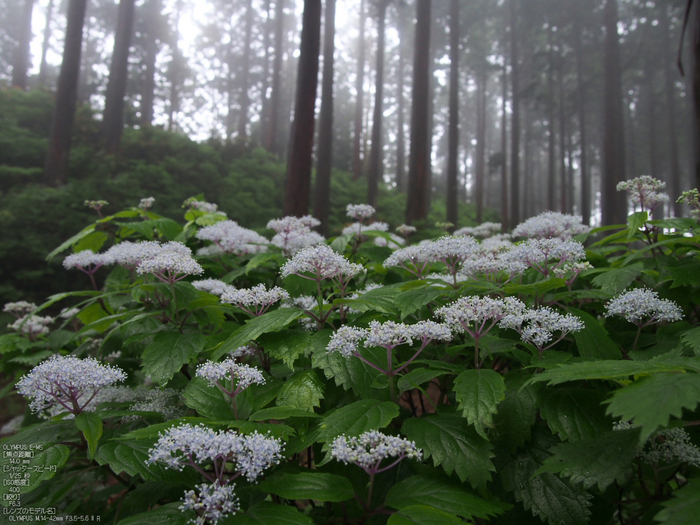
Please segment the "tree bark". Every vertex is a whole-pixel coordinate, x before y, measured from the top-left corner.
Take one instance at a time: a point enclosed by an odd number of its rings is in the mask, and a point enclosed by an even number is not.
[[[511,147],[511,183],[510,188],[511,194],[510,223],[514,226],[519,223],[521,218],[520,211],[520,192],[519,181],[520,175],[519,171],[520,139],[520,90],[519,65],[518,18],[516,0],[510,0],[511,30],[510,40],[511,48],[511,67],[512,98]]]
[[[284,32],[284,0],[277,0],[275,8],[275,53],[273,63],[272,84],[269,107],[269,124],[266,131],[265,145],[265,149],[271,153],[278,154],[277,147],[278,121],[279,122],[281,78]]]
[[[141,111],[141,126],[148,127],[152,126],[155,86],[156,60],[158,49],[156,29],[162,6],[161,0],[151,0],[144,5],[145,11],[144,15],[147,23],[147,33],[145,39],[145,69],[140,107]]]
[[[388,0],[379,0],[377,7],[377,33],[378,31],[376,58],[375,95],[373,114],[373,122],[371,142],[370,160],[368,176],[368,184],[367,203],[376,207],[379,181],[382,177],[382,129],[383,107],[384,63],[386,11]]]
[[[179,32],[178,30],[180,15],[182,7],[182,0],[177,0],[175,12],[175,28],[173,40],[171,44],[172,50],[172,58],[170,68],[170,101],[168,113],[168,131],[174,131],[175,123],[175,115],[179,110],[179,92],[181,79],[182,59],[179,48]]]
[[[63,58],[56,95],[56,101],[45,169],[44,179],[46,184],[52,186],[58,186],[66,181],[68,164],[75,113],[78,79],[80,68],[80,61],[84,19],[86,6],[86,0],[71,0],[68,6],[66,36],[64,45]]]
[[[585,88],[583,78],[583,54],[582,31],[578,16],[574,16],[574,20],[576,69],[577,73],[577,95],[580,147],[580,157],[581,203],[581,214],[583,224],[590,224],[591,208],[591,188],[587,150],[588,146],[586,128],[586,103]]]
[[[457,227],[458,224],[458,171],[459,119],[459,43],[460,37],[459,14],[459,0],[451,0],[450,23],[450,81],[449,104],[448,152],[446,200],[447,220]],[[477,208],[477,222],[481,221],[479,208]]]
[[[238,124],[238,133],[239,137],[247,137],[248,115],[250,100],[248,92],[249,86],[250,52],[250,46],[252,34],[253,16],[253,11],[252,0],[248,0],[246,7],[245,20],[245,28],[244,45],[241,69],[241,88],[239,102],[240,108],[240,112]]]
[[[406,176],[405,165],[405,135],[404,131],[405,123],[404,108],[405,104],[404,91],[405,57],[405,34],[403,4],[399,3],[397,7],[398,15],[398,19],[397,28],[399,39],[398,74],[397,85],[397,129],[396,178],[396,187],[397,191],[401,192],[405,190],[405,180]]]
[[[333,131],[333,114],[334,96],[333,92],[334,78],[334,50],[335,28],[335,10],[336,0],[326,0],[324,24],[323,76],[322,87],[322,98],[319,122],[319,137],[317,159],[316,186],[314,212],[315,217],[321,221],[320,233],[327,237],[329,232],[330,194],[332,163]]]
[[[476,97],[476,112],[477,120],[475,172],[475,189],[476,221],[479,223],[483,222],[484,198],[485,192],[484,188],[486,175],[485,149],[486,135],[486,87],[487,80],[485,59],[480,58],[480,63],[477,68]]]
[[[681,205],[675,201],[680,195],[681,191],[680,170],[678,154],[677,134],[676,103],[676,90],[674,85],[674,81],[671,69],[671,62],[673,55],[672,48],[673,44],[671,39],[670,30],[670,23],[667,13],[667,6],[661,5],[662,16],[661,19],[661,25],[664,41],[665,57],[663,61],[664,65],[664,88],[666,100],[666,111],[668,119],[669,141],[670,171],[668,178],[669,186],[668,191],[671,197],[672,208],[676,217],[681,216]]]
[[[355,89],[356,93],[353,145],[353,179],[359,179],[362,174],[362,141],[363,119],[364,81],[365,57],[365,44],[364,31],[366,15],[365,12],[365,0],[360,0],[360,6],[358,48],[358,57]]]
[[[554,84],[553,75],[554,63],[551,38],[552,32],[551,22],[547,33],[548,55],[547,82],[547,86],[548,100],[546,100],[547,108],[548,132],[548,148],[547,193],[547,209],[551,211],[556,211],[555,199],[556,185],[556,172],[555,168],[556,162],[555,131],[554,118],[555,102]]]
[[[27,76],[30,60],[30,45],[32,37],[32,29],[31,24],[34,4],[34,0],[25,0],[24,8],[22,14],[18,45],[16,51],[16,55],[13,67],[13,71],[12,86],[23,90],[27,90]]]
[[[501,177],[501,217],[502,229],[505,233],[509,228],[508,169],[508,164],[507,123],[507,102],[508,96],[507,62],[504,52],[504,62],[502,74],[502,96],[501,119],[501,150],[502,154]]]
[[[135,0],[120,0],[113,52],[105,100],[105,109],[103,114],[102,133],[102,138],[105,150],[109,155],[118,153],[123,128],[124,96],[125,98],[128,76],[128,59],[133,29],[134,10]]]
[[[284,203],[284,214],[300,217],[307,214],[309,208],[315,116],[315,103],[318,80],[321,14],[321,0],[305,0],[298,69],[294,118],[290,140]]]
[[[42,50],[41,55],[40,69],[38,79],[38,84],[45,87],[47,74],[47,65],[46,56],[48,51],[51,34],[51,24],[53,12],[54,0],[49,0],[46,10],[44,31],[43,34]]]
[[[413,78],[413,100],[411,118],[411,136],[409,166],[409,183],[406,216],[406,223],[410,224],[414,222],[426,220],[428,215],[428,209],[426,195],[430,191],[429,182],[429,173],[430,153],[428,149],[429,113],[430,53],[431,0],[417,0],[416,7],[416,27]]]
[[[624,130],[622,88],[618,28],[618,12],[616,0],[606,0],[604,11],[606,34],[605,40],[604,89],[604,114],[603,181],[601,191],[602,225],[621,224],[626,223],[627,211],[626,195],[616,189],[618,182],[625,180],[625,161]]]
[[[567,197],[569,190],[566,159],[567,155],[566,138],[568,133],[565,90],[564,89],[564,80],[563,62],[560,62],[557,73],[558,89],[559,128],[560,172],[560,211],[563,213],[570,213],[570,204]]]

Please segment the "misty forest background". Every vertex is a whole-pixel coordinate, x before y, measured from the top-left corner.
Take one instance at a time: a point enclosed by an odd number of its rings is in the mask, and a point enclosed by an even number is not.
[[[616,182],[647,173],[666,182],[672,201],[656,218],[684,213],[674,201],[681,191],[697,186],[698,134],[693,92],[700,7],[684,0],[325,0],[97,0],[0,0],[0,271],[0,301],[39,300],[70,287],[59,261],[47,265],[46,254],[93,218],[95,212],[82,206],[86,199],[106,199],[109,212],[137,205],[140,198],[154,196],[158,214],[179,218],[183,200],[199,193],[244,226],[264,232],[268,219],[311,213],[322,221],[321,233],[333,237],[347,221],[345,204],[367,202],[379,209],[376,218],[396,226],[404,222],[422,226],[422,236],[435,235],[438,220],[461,226],[501,220],[505,231],[545,209],[580,214],[591,225],[624,223],[628,212],[624,195],[615,191]],[[691,5],[685,48],[679,52],[687,4]]]

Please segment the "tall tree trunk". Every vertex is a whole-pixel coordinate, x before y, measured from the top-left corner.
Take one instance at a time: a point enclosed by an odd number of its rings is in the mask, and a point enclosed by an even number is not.
[[[576,71],[577,71],[577,97],[580,145],[580,157],[579,161],[580,165],[581,205],[581,214],[583,224],[590,224],[591,210],[591,183],[588,163],[586,123],[586,103],[585,88],[583,78],[583,54],[582,31],[580,24],[579,17],[575,15],[574,20]]]
[[[428,209],[426,196],[430,190],[428,175],[430,157],[428,131],[429,133],[430,55],[431,0],[416,0],[416,29],[414,55],[412,108],[411,119],[411,136],[409,166],[409,183],[406,216],[406,224],[427,219]]]
[[[353,179],[359,179],[362,174],[362,141],[363,119],[364,81],[365,59],[365,44],[364,31],[366,15],[365,12],[365,0],[360,0],[358,51],[356,82],[355,86],[356,90],[355,112],[353,146]]]
[[[316,184],[314,212],[315,217],[321,221],[320,232],[327,237],[329,232],[330,196],[332,161],[333,133],[333,114],[334,96],[333,92],[334,78],[334,49],[335,27],[335,14],[336,0],[326,0],[324,24],[323,75],[322,88],[322,97],[319,121],[319,139],[317,151],[317,161]]]
[[[674,80],[671,69],[671,62],[673,54],[672,47],[673,46],[670,33],[670,22],[667,15],[667,11],[668,7],[662,4],[661,7],[662,14],[661,25],[664,41],[665,57],[663,61],[664,67],[664,88],[666,100],[666,111],[668,119],[669,141],[670,171],[668,179],[669,185],[669,192],[671,196],[671,205],[676,217],[681,216],[681,205],[675,201],[680,195],[681,191],[680,170],[678,154],[676,111],[676,90],[674,84]]]
[[[396,189],[400,192],[404,191],[405,187],[405,135],[404,131],[405,123],[404,108],[405,104],[404,91],[405,57],[405,34],[403,4],[399,3],[397,7],[398,15],[398,20],[397,27],[399,39],[398,73],[397,86],[397,128]]]
[[[486,133],[486,87],[487,80],[485,59],[479,58],[480,62],[476,72],[477,77],[476,88],[476,115],[477,119],[476,142],[475,176],[476,174],[475,187],[476,221],[480,224],[483,220],[484,198],[485,192],[484,188],[486,175],[485,149]]]
[[[144,15],[147,25],[145,40],[145,69],[143,81],[143,88],[140,105],[141,113],[141,125],[144,127],[150,127],[153,121],[156,65],[156,59],[158,52],[156,29],[161,12],[162,6],[161,0],[151,0],[144,5]]]
[[[603,179],[601,191],[602,219],[602,225],[622,224],[626,222],[627,212],[626,195],[616,189],[618,182],[625,180],[625,163],[624,128],[619,45],[617,0],[606,0],[604,11],[606,34],[605,40],[604,89],[604,114]]]
[[[273,63],[272,84],[269,107],[269,124],[266,131],[265,145],[265,149],[272,153],[278,154],[277,141],[279,115],[280,111],[282,57],[283,53],[284,29],[284,4],[285,0],[277,0],[275,8],[275,54]]]
[[[32,29],[31,25],[33,12],[34,0],[25,0],[24,7],[22,14],[19,38],[13,69],[12,86],[23,90],[27,90],[27,72],[29,68],[30,58],[30,45],[32,37]]]
[[[369,170],[368,175],[368,182],[367,203],[376,207],[379,181],[382,177],[382,128],[383,106],[384,66],[386,9],[388,4],[387,0],[380,0],[377,6],[377,33],[378,31],[376,58],[375,94]]]
[[[644,62],[644,75],[645,107],[647,115],[648,125],[648,136],[647,138],[649,158],[649,174],[653,177],[659,179],[658,159],[656,145],[657,137],[657,125],[655,117],[655,112],[656,103],[654,91],[654,73],[655,69],[647,55]]]
[[[561,60],[557,73],[558,87],[559,130],[560,170],[560,211],[563,213],[569,213],[569,203],[567,197],[569,189],[567,182],[567,167],[566,158],[567,154],[566,139],[568,133],[565,91],[564,88],[564,73],[563,68],[564,64]]]
[[[47,185],[56,186],[66,181],[68,164],[75,113],[78,79],[79,72],[84,20],[87,0],[71,0],[68,7],[66,32],[62,64],[57,86],[56,101],[45,169],[44,181]]]
[[[555,211],[556,173],[555,167],[556,163],[555,132],[554,118],[555,100],[553,73],[554,64],[551,38],[552,30],[551,23],[547,33],[548,51],[547,86],[547,91],[548,95],[546,103],[547,107],[548,133],[548,159],[547,182],[547,209],[551,211]]]
[[[49,0],[46,10],[44,31],[43,34],[42,50],[41,54],[40,69],[38,79],[38,84],[41,86],[46,86],[47,68],[46,56],[48,51],[51,34],[51,24],[53,12],[54,0]]]
[[[448,152],[447,179],[446,189],[447,199],[446,203],[447,213],[447,221],[456,226],[458,225],[458,166],[459,124],[459,60],[460,56],[459,49],[460,32],[459,19],[459,0],[451,0],[450,23],[450,76],[449,109]],[[477,211],[477,221],[481,220]]]
[[[239,137],[247,137],[248,114],[250,102],[248,91],[249,88],[250,50],[253,20],[253,11],[252,0],[248,0],[246,7],[245,20],[245,26],[244,47],[241,68],[241,88],[239,102],[240,108],[240,112],[238,124],[238,133]]]
[[[531,112],[528,104],[525,104],[523,111],[524,128],[523,147],[523,176],[522,180],[525,191],[525,201],[523,205],[523,213],[526,218],[534,215],[535,193],[534,189],[535,187],[533,174],[533,170],[532,123]]]
[[[520,139],[520,95],[519,62],[518,20],[517,5],[518,0],[510,0],[511,30],[510,40],[511,48],[511,69],[512,99],[511,148],[511,183],[510,187],[511,195],[510,223],[514,226],[518,224],[521,218],[520,209],[520,190],[519,181],[520,175],[519,171]]]
[[[105,109],[103,114],[102,133],[102,138],[105,150],[109,155],[118,153],[123,128],[124,96],[125,98],[128,76],[128,59],[132,36],[135,0],[120,0],[112,59],[105,100]]]
[[[261,90],[261,99],[260,126],[258,142],[262,145],[267,128],[269,125],[269,99],[268,92],[270,77],[270,33],[272,33],[270,12],[271,0],[266,0],[265,5],[265,11],[266,15],[264,27],[263,46],[265,50],[263,59],[264,67]]]
[[[700,2],[695,0],[689,8],[691,9],[690,18],[691,61],[692,95],[693,105],[695,116],[693,126],[693,143],[692,148],[694,159],[694,178],[696,187],[700,187]]]
[[[501,217],[502,229],[505,233],[509,228],[509,216],[508,173],[507,114],[508,85],[507,72],[507,62],[504,52],[504,62],[502,74],[502,97],[501,120],[501,150],[502,154],[501,177]]]
[[[175,124],[175,115],[179,110],[179,93],[181,78],[182,59],[179,48],[179,31],[178,31],[180,15],[182,8],[182,0],[177,0],[175,14],[175,29],[173,39],[171,44],[172,48],[172,57],[170,69],[170,99],[168,115],[168,130],[173,132]]]
[[[284,214],[300,217],[308,213],[309,207],[314,134],[316,93],[318,81],[321,14],[321,0],[304,0],[304,8],[298,69],[294,118],[290,140],[284,203]]]

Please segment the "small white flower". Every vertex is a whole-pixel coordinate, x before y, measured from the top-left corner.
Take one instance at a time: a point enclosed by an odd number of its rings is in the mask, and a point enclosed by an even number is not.
[[[362,221],[372,216],[376,211],[371,205],[365,204],[349,204],[346,206],[347,216],[355,219],[361,222]]]
[[[334,332],[328,345],[327,346],[327,353],[338,351],[342,355],[347,358],[357,352],[358,343],[366,338],[368,334],[368,330],[347,325],[344,325]]]
[[[195,490],[186,491],[182,499],[182,505],[178,508],[183,511],[190,510],[194,510],[197,514],[196,519],[188,522],[197,525],[215,524],[221,519],[229,515],[233,515],[240,510],[240,502],[234,492],[235,484],[225,485],[221,485],[217,479],[213,484],[205,484],[195,485]]]
[[[209,278],[210,279],[196,280],[191,283],[196,289],[213,294],[214,295],[221,296],[225,291],[234,288],[221,280]]]
[[[412,234],[416,232],[417,231],[416,227],[404,224],[402,224],[396,228],[396,232],[400,234],[400,235],[407,236]]]
[[[513,231],[513,237],[524,237],[532,239],[539,239],[558,238],[563,240],[570,239],[572,236],[590,232],[591,228],[589,226],[582,223],[582,217],[578,215],[572,215],[549,211],[546,211],[519,224]]]
[[[674,302],[666,299],[660,299],[657,292],[646,288],[639,288],[624,292],[610,301],[605,305],[606,311],[605,316],[618,315],[623,317],[628,321],[638,325],[646,326],[653,323],[662,321],[673,322],[681,320],[683,317],[682,309]],[[646,322],[642,324],[642,319],[647,317],[649,318]]]
[[[78,269],[88,273],[93,273],[102,266],[107,264],[111,264],[113,260],[108,252],[101,254],[95,253],[91,250],[83,250],[83,251],[69,255],[63,260],[63,266],[67,269]]]
[[[16,317],[22,317],[34,311],[38,308],[36,304],[25,301],[20,301],[18,302],[11,302],[4,305],[3,311],[10,313]]]
[[[221,386],[221,381],[229,381],[236,380],[236,387],[235,392],[238,393],[244,390],[253,384],[265,384],[265,379],[259,369],[243,364],[236,363],[233,359],[227,359],[222,362],[216,363],[209,361],[199,365],[196,372],[197,377],[201,377],[207,380],[211,387]],[[232,388],[231,392],[235,391]]]
[[[296,253],[293,257],[284,264],[281,269],[281,276],[284,278],[290,275],[295,274],[299,275],[307,273],[313,274],[314,278],[320,279],[342,277],[348,279],[355,276],[364,271],[364,267],[360,264],[352,263],[326,245],[317,245],[311,247],[305,248]]]
[[[626,191],[630,194],[630,198],[633,203],[641,205],[643,211],[645,210],[650,211],[659,204],[669,201],[669,196],[665,193],[658,191],[666,187],[666,183],[647,175],[644,175],[630,180],[618,183],[617,188],[618,191]]]
[[[437,317],[442,317],[451,328],[458,332],[466,332],[479,337],[485,333],[496,323],[506,318],[515,317],[523,315],[526,309],[525,304],[513,297],[507,297],[503,299],[494,299],[487,297],[470,296],[460,298],[456,301],[435,311]],[[490,326],[486,324],[490,321]]]
[[[248,289],[237,289],[233,287],[229,287],[225,289],[221,296],[221,301],[225,303],[230,303],[244,310],[252,315],[261,315],[267,311],[272,304],[289,298],[288,292],[282,288],[277,287],[267,290],[264,284],[260,284]]]
[[[338,436],[331,444],[331,457],[346,464],[352,463],[364,468],[369,474],[380,472],[393,466],[396,462],[383,469],[379,465],[385,458],[394,457],[400,460],[406,457],[419,460],[422,458],[422,451],[416,447],[415,442],[399,437],[385,435],[374,430],[365,432],[358,436],[349,438],[344,435]]]
[[[138,207],[139,208],[143,210],[147,210],[147,209],[151,208],[155,201],[155,197],[150,197],[146,198],[141,198]]]
[[[264,237],[252,230],[239,226],[235,221],[229,220],[225,220],[203,228],[199,230],[195,236],[201,240],[211,241],[224,252],[239,255],[264,252],[267,248],[269,241]]]

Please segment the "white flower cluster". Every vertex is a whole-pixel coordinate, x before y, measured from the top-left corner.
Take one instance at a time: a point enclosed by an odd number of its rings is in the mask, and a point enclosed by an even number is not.
[[[395,266],[402,267],[415,275],[419,278],[423,278],[428,272],[431,264],[438,262],[446,264],[455,281],[458,268],[467,260],[478,255],[479,245],[473,237],[465,236],[444,236],[434,241],[425,241],[417,245],[411,246],[397,250],[390,255],[383,263],[384,267]]]
[[[69,255],[64,259],[63,264],[64,268],[69,269],[78,269],[87,273],[91,274],[104,265],[111,264],[115,261],[108,252],[100,254],[88,249]]]
[[[662,321],[673,322],[681,320],[683,316],[682,310],[675,302],[665,299],[660,299],[657,292],[646,288],[639,288],[624,292],[611,300],[605,305],[606,311],[605,316],[618,315],[635,324],[643,326]],[[650,318],[642,324],[642,318]]]
[[[239,358],[243,357],[252,356],[256,354],[258,350],[253,344],[249,344],[242,346],[233,351],[228,354],[234,358]]]
[[[199,275],[203,273],[203,268],[193,258],[190,249],[180,242],[171,241],[159,246],[157,253],[151,257],[145,259],[140,262],[136,269],[137,274],[141,275],[148,273],[155,275],[159,280],[166,282],[176,281],[181,279],[188,275]]]
[[[454,236],[465,236],[467,235],[477,237],[487,238],[496,234],[502,230],[502,223],[485,222],[475,227],[464,227],[459,229],[454,232]]]
[[[338,352],[345,357],[348,358],[357,352],[358,343],[366,338],[368,334],[368,330],[366,329],[353,327],[348,325],[344,325],[337,329],[333,334],[327,346],[327,352]]]
[[[46,316],[40,316],[29,314],[19,318],[12,323],[8,325],[10,329],[25,335],[32,339],[40,335],[44,335],[49,333],[49,329],[48,327],[54,320],[53,318]]]
[[[389,229],[389,224],[382,222],[373,222],[369,224],[364,226],[359,222],[355,222],[346,227],[342,231],[342,235],[358,234],[362,231],[376,231],[387,232]]]
[[[221,296],[221,301],[225,303],[230,303],[244,310],[252,315],[261,315],[266,312],[271,305],[279,301],[290,298],[288,292],[282,288],[276,287],[269,290],[263,284],[259,284],[251,288],[245,289],[239,289],[232,287],[228,287],[223,292]]]
[[[162,414],[165,421],[167,421],[181,416],[182,410],[173,404],[173,399],[180,399],[180,393],[176,390],[168,388],[162,389],[136,389],[136,397],[137,401],[130,406],[129,410],[137,411],[154,412]],[[136,416],[125,416],[124,420],[133,420]]]
[[[214,295],[221,296],[225,292],[233,287],[222,281],[217,279],[209,278],[207,279],[197,280],[190,283],[198,290],[210,293]]]
[[[396,266],[404,268],[419,278],[423,278],[428,272],[431,264],[433,260],[431,251],[426,243],[422,243],[395,250],[384,262],[382,266],[389,267]]]
[[[280,308],[297,308],[311,312],[318,309],[318,303],[317,298],[309,295],[303,295],[296,297],[291,297],[285,300],[281,303]],[[298,319],[298,322],[301,324],[302,328],[308,331],[313,331],[317,329],[318,325],[316,321],[312,318],[307,316]],[[323,305],[328,304],[324,298]]]
[[[557,238],[549,238],[547,239],[530,239],[516,245],[511,249],[501,255],[502,260],[517,264],[524,263],[546,276],[566,263],[583,261],[586,257],[585,248],[581,243],[570,239],[564,240]]]
[[[626,191],[630,194],[630,198],[633,203],[641,205],[643,211],[650,211],[659,204],[669,201],[669,197],[666,193],[658,191],[666,188],[666,183],[647,175],[645,175],[630,180],[618,183],[617,188],[618,191]]]
[[[195,197],[191,197],[183,202],[183,207],[190,209],[223,216],[227,216],[225,212],[218,211],[218,206],[217,204],[199,200]]]
[[[113,262],[134,270],[141,262],[158,254],[161,249],[160,243],[155,241],[143,241],[135,243],[128,241],[123,241],[111,247],[105,254]]]
[[[422,460],[422,451],[416,447],[415,442],[402,438],[383,434],[375,430],[363,432],[360,436],[348,438],[344,435],[338,436],[331,444],[331,454],[332,458],[345,463],[352,463],[361,467],[371,474],[376,473],[389,468],[405,457]],[[397,457],[399,459],[384,469],[380,469],[380,464],[385,458]]]
[[[570,333],[577,332],[584,329],[585,325],[581,319],[571,314],[559,314],[547,306],[535,309],[527,309],[521,314],[516,313],[505,316],[499,323],[499,327],[514,329],[520,334],[522,342],[531,343],[541,351],[546,349],[545,345],[553,339],[554,332],[559,332],[559,338],[548,346],[551,347]]]
[[[13,315],[18,318],[22,317],[34,311],[38,308],[36,304],[25,301],[20,301],[18,302],[12,302],[4,304],[3,312],[11,313]]]
[[[406,237],[416,232],[417,231],[416,227],[410,225],[402,224],[399,226],[395,228],[396,232]]]
[[[252,230],[242,227],[232,220],[225,220],[203,228],[198,231],[195,236],[197,239],[211,241],[216,247],[216,249],[209,249],[207,255],[211,255],[222,252],[231,254],[242,255],[254,253],[266,252],[269,241],[264,237]],[[204,255],[200,249],[199,255]]]
[[[213,483],[196,485],[194,490],[186,491],[182,499],[182,505],[178,508],[184,511],[192,509],[197,513],[196,519],[188,522],[197,525],[216,524],[218,520],[235,513],[240,510],[240,502],[234,492],[235,484],[227,485],[221,485],[217,480]]]
[[[641,459],[654,466],[662,462],[669,463],[675,463],[682,462],[700,468],[700,449],[690,441],[690,436],[684,428],[672,428],[654,432],[645,443],[638,447],[636,454]],[[637,427],[628,421],[620,421],[613,424],[613,430],[618,431],[625,430]]]
[[[365,270],[361,264],[351,263],[344,257],[334,251],[328,245],[319,245],[305,248],[296,253],[293,257],[284,264],[281,269],[281,276],[284,278],[294,274],[299,275],[307,273],[311,273],[314,275],[313,279],[332,279],[338,277],[344,277],[346,280],[357,275]]]
[[[558,238],[564,240],[569,239],[576,235],[590,232],[590,226],[582,224],[582,217],[578,215],[563,214],[558,212],[546,211],[534,217],[532,217],[515,227],[512,233],[513,237],[523,237],[531,239],[541,239]]]
[[[53,356],[34,368],[17,382],[16,387],[19,393],[32,400],[30,406],[35,413],[58,404],[66,410],[75,414],[83,410],[92,400],[97,393],[103,388],[126,379],[126,375],[121,369],[100,363],[93,358],[81,359],[71,356]]]
[[[225,472],[225,463],[229,461],[233,462],[234,470],[242,474],[250,481],[254,481],[263,471],[279,461],[282,457],[282,443],[277,439],[255,432],[244,436],[232,431],[215,431],[203,425],[194,426],[189,424],[184,424],[169,429],[159,434],[159,438],[154,448],[150,449],[148,463],[160,462],[173,469],[182,470],[184,466],[214,462],[219,468],[215,471],[223,476]]]
[[[487,253],[491,253],[495,255],[503,252],[513,247],[510,234],[497,234],[481,241],[480,246],[482,252]]]
[[[292,216],[288,216],[281,219],[275,219],[268,222],[267,227],[274,230],[276,232],[271,241],[272,244],[282,249],[285,255],[289,256],[293,255],[302,249],[306,247],[324,243],[326,238],[311,229],[321,224],[319,220],[311,216],[307,215],[300,218]]]
[[[361,222],[366,219],[372,216],[376,212],[375,208],[370,205],[366,204],[348,204],[346,207],[347,216],[352,218]]]
[[[61,310],[58,317],[62,318],[63,319],[70,319],[74,317],[78,314],[80,313],[80,309],[76,307],[66,307]]]
[[[509,316],[519,317],[525,314],[526,308],[525,304],[517,298],[509,297],[502,299],[494,299],[487,297],[470,296],[460,298],[456,301],[437,310],[435,314],[440,317],[454,330],[461,333],[466,332],[471,335],[479,337],[492,328],[494,324]],[[490,326],[486,325],[490,320]]]
[[[209,361],[199,365],[196,372],[196,376],[206,379],[210,386],[214,387],[219,386],[229,393],[234,393],[233,386],[230,391],[221,385],[222,380],[232,381],[236,379],[236,393],[239,393],[253,384],[265,384],[265,379],[259,369],[243,364],[236,363],[233,359],[228,359],[217,363]]]
[[[138,207],[139,208],[144,211],[152,207],[155,201],[155,197],[150,197],[146,198],[141,198]]]

